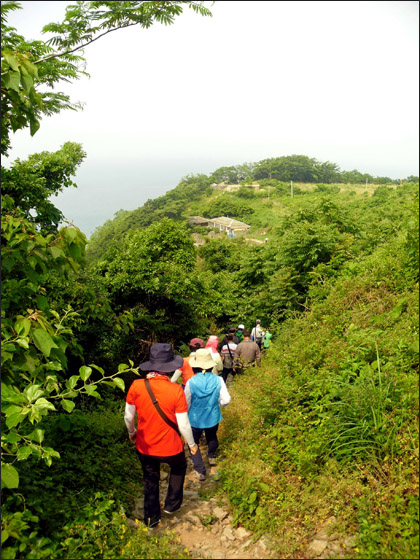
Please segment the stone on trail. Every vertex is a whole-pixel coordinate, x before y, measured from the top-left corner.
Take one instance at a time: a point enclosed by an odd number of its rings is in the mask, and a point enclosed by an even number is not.
[[[313,555],[316,556],[320,556],[323,552],[325,549],[327,545],[327,541],[325,540],[317,540],[315,539],[309,544],[308,548],[308,552]]]
[[[214,515],[218,518],[219,521],[221,521],[226,518],[229,514],[228,512],[219,507],[215,507],[213,510]]]

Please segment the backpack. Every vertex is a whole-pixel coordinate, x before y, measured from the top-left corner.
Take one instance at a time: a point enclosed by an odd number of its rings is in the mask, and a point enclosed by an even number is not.
[[[228,343],[224,346],[227,346],[228,351],[227,352],[223,352],[222,357],[223,355],[223,364],[226,369],[230,369],[234,367],[233,366],[234,360],[233,351],[229,348]]]
[[[257,325],[255,329],[255,336],[256,340],[261,340],[263,338],[264,334],[263,330],[260,325]]]

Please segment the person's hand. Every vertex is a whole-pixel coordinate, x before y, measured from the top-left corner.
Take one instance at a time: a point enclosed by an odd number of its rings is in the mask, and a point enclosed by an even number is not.
[[[190,451],[192,455],[195,455],[197,453],[198,449],[198,445],[196,444],[194,444],[191,448],[190,446]]]
[[[137,430],[135,431],[131,434],[129,434],[129,438],[131,442],[135,444],[136,442],[136,438]]]

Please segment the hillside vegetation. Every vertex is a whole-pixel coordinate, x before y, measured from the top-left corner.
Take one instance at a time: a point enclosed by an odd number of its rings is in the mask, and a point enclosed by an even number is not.
[[[230,185],[212,183],[212,176],[186,177],[174,190],[132,212],[120,212],[93,235],[84,258],[85,236],[75,228],[64,228],[50,248],[9,196],[6,200],[4,266],[10,273],[4,285],[4,311],[17,318],[4,324],[4,393],[6,421],[6,457],[4,515],[5,558],[24,552],[27,558],[92,557],[189,557],[171,538],[151,540],[147,533],[127,531],[125,519],[141,484],[141,470],[128,443],[122,418],[124,397],[115,395],[107,385],[127,391],[152,342],[169,342],[184,356],[191,336],[223,335],[231,324],[252,326],[258,316],[275,336],[261,367],[236,379],[231,387],[232,399],[221,424],[222,459],[219,489],[229,500],[235,523],[270,536],[275,557],[313,557],[309,544],[325,521],[334,519],[331,530],[349,545],[345,555],[354,558],[413,558],[418,556],[418,183],[406,182],[400,185],[293,183],[293,197],[290,183],[269,179]],[[226,233],[190,225],[187,218],[196,215],[211,217],[227,215],[251,225],[249,232],[229,238]],[[28,245],[11,243],[19,231],[25,240],[24,230],[34,232]],[[33,260],[22,269],[22,256],[29,251]],[[89,397],[101,398],[103,405],[93,404]],[[12,491],[19,472],[19,493]],[[24,277],[31,279],[22,292]],[[47,269],[46,259],[55,264]]]
[[[219,500],[227,498],[234,523],[269,538],[272,558],[319,558],[322,552],[314,546],[327,521],[332,535],[328,555],[352,558],[418,558],[418,251],[419,245],[418,176],[399,181],[341,169],[336,165],[297,154],[217,169],[210,175],[189,175],[168,193],[131,212],[121,210],[88,240],[78,228],[67,222],[50,199],[69,185],[86,154],[78,143],[67,142],[55,152],[42,152],[2,169],[1,297],[2,433],[2,558],[189,558],[192,554],[170,533],[154,535],[140,522],[127,523],[141,492],[141,469],[123,422],[125,395],[154,342],[170,342],[178,354],[187,355],[189,338],[225,334],[229,326],[243,323],[250,328],[258,317],[274,336],[260,366],[235,379],[230,387],[232,398],[220,427],[221,457],[215,489]],[[86,73],[82,49],[107,32],[137,25],[146,30],[154,22],[169,24],[187,7],[204,17],[212,14],[199,2],[84,2],[68,7],[64,21],[43,28],[54,35],[49,42],[27,40],[7,24],[7,14],[20,7],[17,2],[2,2],[2,156],[8,156],[14,131],[27,129],[34,136],[43,117],[80,106],[54,87],[63,81],[73,81]],[[228,216],[250,225],[248,232],[230,238],[222,232],[191,225],[189,216],[209,218]],[[211,513],[202,524],[212,525]]]

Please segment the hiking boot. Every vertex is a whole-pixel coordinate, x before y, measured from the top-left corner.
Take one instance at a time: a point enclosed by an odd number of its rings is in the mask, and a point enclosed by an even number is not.
[[[208,461],[210,466],[214,466],[218,463],[217,462],[216,458],[212,457],[208,457]]]
[[[206,475],[204,474],[199,473],[198,471],[194,470],[193,472],[195,477],[200,481],[204,481],[206,479]]]
[[[179,506],[177,509],[171,511],[167,509],[163,509],[163,512],[167,514],[173,514],[181,509],[180,508]]]

